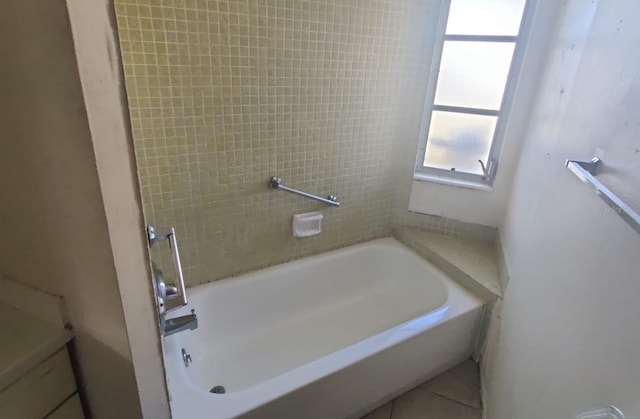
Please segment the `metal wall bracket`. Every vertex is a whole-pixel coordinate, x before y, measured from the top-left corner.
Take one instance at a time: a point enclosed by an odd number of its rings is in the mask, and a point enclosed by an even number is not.
[[[592,190],[616,213],[630,226],[637,232],[640,233],[640,214],[627,204],[608,188],[595,178],[602,165],[602,160],[596,157],[589,161],[567,160],[565,166]]]
[[[614,406],[608,406],[608,407],[596,409],[582,413],[575,419],[625,419],[625,415],[618,408]]]

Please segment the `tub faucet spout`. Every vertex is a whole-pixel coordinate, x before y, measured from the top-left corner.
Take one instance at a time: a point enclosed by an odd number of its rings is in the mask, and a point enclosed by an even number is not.
[[[185,330],[195,330],[198,326],[198,322],[197,317],[193,309],[191,314],[177,317],[169,319],[164,319],[163,330],[164,336],[168,336]]]

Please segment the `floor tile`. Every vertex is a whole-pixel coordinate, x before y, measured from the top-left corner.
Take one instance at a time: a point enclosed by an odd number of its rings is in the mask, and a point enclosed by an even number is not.
[[[391,418],[392,406],[392,402],[390,402],[386,404],[377,409],[370,413],[362,417],[361,419],[389,419]]]
[[[441,396],[431,393],[420,387],[406,393],[394,400],[391,419],[482,419],[482,414],[480,409],[475,409],[470,407],[453,401]]]
[[[477,408],[481,408],[480,387],[478,366],[473,360],[468,360],[436,377],[428,382],[418,386],[423,389],[461,403],[471,407]]]

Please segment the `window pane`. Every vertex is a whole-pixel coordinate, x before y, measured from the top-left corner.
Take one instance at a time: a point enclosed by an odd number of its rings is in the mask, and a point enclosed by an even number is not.
[[[456,171],[482,175],[482,170],[478,160],[482,160],[486,164],[496,124],[497,117],[437,111],[433,111],[432,115],[424,162],[425,166],[448,170],[454,167]]]
[[[447,25],[446,34],[475,35],[499,35],[514,36],[518,34],[521,19],[524,8],[525,0],[451,0],[451,5]]]
[[[499,110],[512,59],[515,43],[475,42],[445,41],[438,79],[435,100],[435,104]]]

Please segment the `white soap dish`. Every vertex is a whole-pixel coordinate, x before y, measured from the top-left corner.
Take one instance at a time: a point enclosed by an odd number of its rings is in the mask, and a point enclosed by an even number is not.
[[[308,213],[297,214],[293,216],[293,220],[292,225],[293,236],[298,237],[307,237],[319,234],[321,231],[321,223],[323,216],[323,214],[319,212],[312,212]]]

